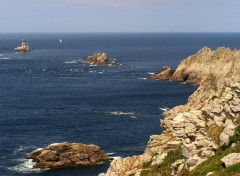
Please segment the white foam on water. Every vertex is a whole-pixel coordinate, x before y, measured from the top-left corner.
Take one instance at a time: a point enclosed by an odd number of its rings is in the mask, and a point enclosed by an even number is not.
[[[158,108],[164,112],[169,110],[171,108],[165,107],[161,107],[163,108]]]
[[[71,61],[65,61],[65,64],[75,64],[79,62],[77,60],[73,60]]]
[[[41,170],[43,169],[37,169],[33,167],[36,163],[32,161],[34,160],[31,159],[20,159],[17,161],[22,162],[20,164],[13,167],[9,167],[8,170],[21,173],[27,173],[36,172],[40,172],[45,170],[47,169]]]
[[[104,114],[110,115],[114,115],[118,116],[125,115],[134,115],[135,113],[134,112],[126,111],[113,111],[111,112],[107,112]]]
[[[103,72],[98,72],[99,74],[103,74]]]
[[[119,156],[113,156],[115,157],[110,157],[114,159],[119,159],[123,157]]]
[[[138,79],[143,80],[147,80],[147,78],[145,77],[138,77]]]
[[[89,71],[91,73],[96,73],[96,71],[91,71],[93,70]]]
[[[156,73],[152,72],[148,72],[149,75],[154,75]]]
[[[117,153],[111,152],[113,153],[109,152],[111,153],[107,153],[105,154],[110,156],[115,154]]]
[[[25,151],[27,150],[37,148],[34,146],[24,146],[20,145],[18,148],[13,151],[14,156],[15,155],[20,152]]]
[[[0,53],[0,57],[4,56],[4,54],[2,53]]]
[[[12,58],[8,58],[6,57],[4,58],[0,58],[0,60],[10,60]]]

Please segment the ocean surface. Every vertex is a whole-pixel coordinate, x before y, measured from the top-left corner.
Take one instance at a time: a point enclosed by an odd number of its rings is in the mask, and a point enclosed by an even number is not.
[[[109,163],[101,164],[90,167],[41,171],[32,169],[32,163],[24,159],[25,154],[37,148],[44,147],[52,143],[63,142],[74,142],[99,145],[111,157],[124,157],[143,153],[150,135],[162,133],[159,122],[162,117],[163,111],[174,106],[186,103],[188,97],[197,87],[192,85],[167,81],[159,81],[145,80],[144,78],[153,72],[158,71],[166,65],[176,68],[180,61],[190,55],[195,53],[201,48],[205,46],[215,49],[220,46],[230,47],[231,49],[240,48],[240,34],[187,34],[161,33],[149,34],[145,33],[133,34],[120,34],[115,33],[109,34],[89,34],[0,34],[0,176],[95,176],[107,170]],[[92,67],[82,62],[88,56],[99,52],[106,52],[110,58],[117,60],[121,65],[117,67]],[[31,49],[30,53],[15,53],[12,49],[20,45],[22,37],[26,38]],[[120,116],[121,112],[127,112]],[[63,42],[59,43],[61,37]]]

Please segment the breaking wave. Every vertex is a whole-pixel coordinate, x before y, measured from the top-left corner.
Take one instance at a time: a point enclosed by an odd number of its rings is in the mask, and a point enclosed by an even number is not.
[[[73,60],[71,61],[65,61],[65,64],[75,64],[79,62],[77,60]]]
[[[149,75],[154,75],[156,73],[152,72],[148,72]]]
[[[163,108],[159,108],[160,110],[164,112],[169,110],[171,108],[165,107],[161,107]]]
[[[38,172],[44,171],[45,170],[37,169],[33,167],[35,164],[32,159],[19,159],[18,161],[21,163],[13,167],[9,167],[8,170],[21,173],[25,173]]]
[[[104,114],[111,115],[119,116],[124,115],[133,115],[136,113],[129,111],[113,111],[111,112],[107,112]]]
[[[26,151],[30,149],[34,149],[37,147],[35,146],[21,146],[23,145],[19,146],[18,148],[13,151],[13,155],[15,155],[24,151]]]

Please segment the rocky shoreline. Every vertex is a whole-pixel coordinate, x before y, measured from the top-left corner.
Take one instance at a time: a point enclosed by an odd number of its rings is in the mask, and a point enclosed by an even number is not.
[[[183,60],[174,72],[170,67],[166,67],[162,70],[149,78],[155,80],[169,80],[186,82],[200,85],[198,89],[190,96],[187,104],[175,107],[164,113],[164,119],[160,120],[164,130],[162,134],[151,136],[144,153],[141,155],[113,160],[106,174],[100,174],[100,176],[125,176],[163,175],[177,175],[181,176],[186,175],[190,175],[195,172],[197,167],[202,163],[208,162],[209,157],[217,155],[217,151],[221,148],[235,148],[231,144],[233,140],[230,138],[236,134],[236,128],[239,124],[240,120],[240,61],[240,51],[236,50],[232,51],[228,48],[219,48],[214,51],[205,47],[195,54]],[[212,175],[220,171],[211,169],[213,170],[200,175]],[[239,143],[235,140],[236,145]]]

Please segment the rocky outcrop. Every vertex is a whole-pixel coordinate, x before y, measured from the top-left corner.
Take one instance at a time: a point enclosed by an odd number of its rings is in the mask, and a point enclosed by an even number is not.
[[[233,75],[237,72],[239,72],[239,68],[240,64],[238,60],[240,56],[240,51],[235,49],[236,50],[232,51],[228,48],[225,48],[221,47],[215,50],[211,50],[210,48],[205,47],[198,51],[198,53],[188,57],[181,62],[174,73],[169,78],[170,80],[177,81],[192,83],[196,84],[200,84],[202,80],[206,78],[209,74],[211,74],[215,75],[220,78],[225,78]],[[152,79],[161,80],[165,80],[166,76],[161,79],[161,77],[156,76],[159,75],[164,74],[165,70],[163,70],[159,72],[152,76]],[[168,70],[172,70],[169,67]]]
[[[110,159],[104,152],[104,151],[100,149],[101,148],[95,145],[89,145],[77,143],[71,143],[63,142],[65,143],[60,143],[52,144],[48,146],[45,148],[40,148],[35,150],[31,153],[26,156],[27,159],[32,159],[35,163],[34,168],[38,168],[42,169],[49,168],[53,169],[57,168],[76,167],[86,166],[96,164],[100,162],[103,162],[111,160]]]
[[[147,79],[158,80],[167,80],[171,79],[172,76],[174,72],[174,70],[173,70],[168,66],[164,66],[162,70],[158,72],[155,72],[154,75],[147,77]]]
[[[232,153],[228,155],[221,159],[221,160],[226,168],[227,167],[228,167],[235,164],[240,163],[240,153]]]
[[[119,65],[116,61],[112,60],[109,60],[107,54],[105,53],[99,53],[95,54],[93,56],[89,56],[85,61],[85,63],[87,63],[91,65],[98,66],[115,66]]]
[[[172,80],[189,82],[199,84],[198,89],[190,96],[187,104],[175,107],[164,113],[164,119],[160,120],[163,130],[163,134],[151,136],[144,153],[140,157],[146,160],[135,160],[140,156],[129,157],[126,161],[124,158],[120,160],[114,160],[105,175],[128,175],[128,171],[131,171],[131,175],[139,175],[142,170],[151,169],[151,167],[161,167],[161,164],[169,151],[174,150],[179,147],[182,149],[181,157],[171,164],[171,171],[169,175],[177,175],[182,169],[186,169],[190,171],[194,170],[197,166],[206,160],[211,156],[214,155],[217,148],[222,145],[228,145],[230,136],[234,135],[235,131],[235,127],[240,123],[240,79],[239,75],[240,61],[240,51],[236,50],[232,51],[230,49],[220,48],[214,51],[208,48],[204,48],[196,54],[182,61],[172,76]],[[147,168],[143,168],[144,163],[149,157],[152,165]],[[118,168],[121,168],[121,173],[119,174],[114,163],[118,163]],[[128,164],[136,161],[137,167],[132,167]]]

